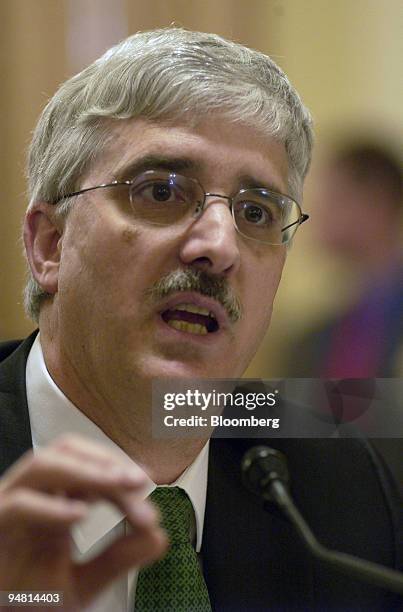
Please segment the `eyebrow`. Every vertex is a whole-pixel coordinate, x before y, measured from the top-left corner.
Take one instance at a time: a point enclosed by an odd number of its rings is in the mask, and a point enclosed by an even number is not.
[[[239,177],[239,182],[242,189],[263,189],[274,192],[280,194],[286,195],[276,182],[272,181],[266,181],[262,182],[249,175],[243,175]]]
[[[158,155],[147,155],[130,163],[119,170],[118,169],[116,178],[119,180],[128,180],[134,178],[137,174],[151,170],[166,170],[174,173],[184,171],[192,171],[196,172],[200,170],[200,164],[187,158],[175,157],[169,157]]]
[[[149,154],[128,164],[117,171],[115,178],[120,181],[129,180],[140,174],[149,170],[165,170],[174,173],[179,173],[184,171],[198,173],[202,170],[202,164],[198,161],[182,157],[173,157],[151,154]],[[276,182],[272,181],[261,181],[248,174],[243,174],[238,177],[238,181],[239,189],[252,189],[257,188],[275,192],[280,194],[284,194],[282,190]]]

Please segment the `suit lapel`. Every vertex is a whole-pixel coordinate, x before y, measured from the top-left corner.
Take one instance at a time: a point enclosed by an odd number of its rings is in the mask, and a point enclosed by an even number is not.
[[[24,453],[32,447],[32,440],[26,394],[26,381],[25,374],[27,358],[37,332],[21,343],[11,355],[0,364],[0,475]]]

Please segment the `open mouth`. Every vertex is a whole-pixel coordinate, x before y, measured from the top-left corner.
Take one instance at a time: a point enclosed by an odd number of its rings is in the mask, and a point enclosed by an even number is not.
[[[175,307],[162,311],[161,316],[165,323],[176,330],[198,335],[205,335],[219,331],[219,324],[214,314],[206,308],[192,304],[184,303],[175,305]]]

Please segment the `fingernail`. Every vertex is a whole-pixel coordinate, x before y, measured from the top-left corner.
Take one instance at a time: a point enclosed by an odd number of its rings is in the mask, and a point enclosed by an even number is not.
[[[128,484],[138,485],[143,483],[145,479],[144,475],[139,472],[125,472],[124,471],[123,476],[124,481]]]
[[[132,485],[138,485],[142,483],[145,477],[139,472],[125,469],[118,467],[120,468],[113,468],[110,473],[112,478],[114,478],[123,484]]]
[[[88,504],[82,501],[76,500],[78,501],[74,500],[73,501],[69,501],[68,503],[70,510],[77,514],[82,515],[86,514],[88,510]]]
[[[152,521],[156,519],[156,513],[153,507],[149,504],[144,502],[142,503],[137,502],[136,504],[131,506],[130,513],[131,517],[135,522],[137,524],[141,523],[148,524]]]

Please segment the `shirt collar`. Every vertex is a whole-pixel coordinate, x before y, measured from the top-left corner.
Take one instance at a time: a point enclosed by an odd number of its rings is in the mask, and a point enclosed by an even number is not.
[[[38,448],[48,444],[57,437],[67,432],[79,433],[110,448],[127,459],[126,453],[68,399],[55,383],[47,370],[38,334],[30,351],[27,362],[26,375],[27,400],[31,424],[32,438],[34,452]],[[196,551],[200,551],[203,532],[207,485],[208,459],[208,441],[194,461],[171,486],[178,486],[185,490],[193,504],[196,522]],[[114,505],[104,502],[100,502],[93,505],[86,519],[72,529],[72,537],[79,551],[84,554],[96,543],[124,519],[124,515]],[[144,499],[156,488],[156,484],[147,476],[148,480],[144,488]]]

